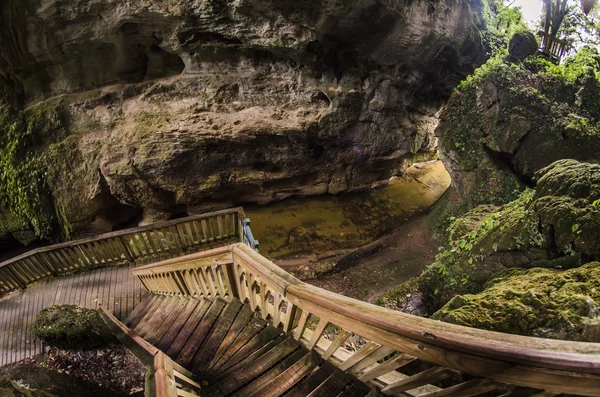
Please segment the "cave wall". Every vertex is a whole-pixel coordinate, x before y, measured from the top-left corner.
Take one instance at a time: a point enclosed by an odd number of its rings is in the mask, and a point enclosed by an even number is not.
[[[342,2],[331,0],[281,1],[257,0],[150,1],[84,0],[4,0],[0,6],[0,95],[22,108],[57,106],[66,111],[68,138],[53,149],[66,152],[48,173],[54,202],[74,229],[74,236],[105,231],[139,218],[143,223],[243,202],[267,202],[295,195],[332,194],[360,189],[403,172],[412,160],[429,157],[435,150],[436,114],[459,82],[486,59],[480,31],[485,28],[481,0],[354,0]]]

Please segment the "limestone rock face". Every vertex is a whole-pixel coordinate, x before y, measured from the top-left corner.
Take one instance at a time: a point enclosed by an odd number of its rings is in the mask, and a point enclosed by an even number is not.
[[[597,101],[600,83],[595,73],[600,70],[600,58],[596,52],[585,49],[574,59],[555,69],[542,59],[530,58],[522,63],[502,62],[496,59],[490,61],[480,69],[454,93],[441,115],[436,134],[439,138],[440,155],[453,180],[451,189],[454,201],[466,210],[481,204],[504,204],[513,200],[525,186],[533,186],[533,179],[537,171],[560,159],[572,159],[588,162],[600,162],[600,134]]]
[[[53,198],[78,235],[110,229],[123,222],[124,211],[143,223],[241,202],[267,202],[292,196],[343,192],[362,188],[401,173],[413,159],[426,157],[435,149],[436,114],[454,87],[485,58],[480,32],[484,27],[481,1],[360,1],[174,0],[67,0],[5,0],[0,7],[0,91],[10,102],[26,107],[41,106],[52,97],[67,113],[69,137],[58,145],[66,154],[50,173]]]

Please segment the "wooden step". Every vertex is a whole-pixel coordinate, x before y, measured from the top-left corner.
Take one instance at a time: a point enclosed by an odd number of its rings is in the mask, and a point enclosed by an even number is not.
[[[160,351],[166,352],[170,348],[177,336],[183,328],[191,316],[194,311],[198,306],[202,306],[203,302],[195,299],[191,298],[187,304],[171,325],[167,324],[168,326],[167,331],[155,345]]]
[[[230,359],[246,346],[249,342],[254,339],[256,335],[260,333],[267,325],[266,321],[259,317],[254,316],[248,324],[231,345],[216,362],[211,369],[214,373],[222,372],[221,369],[223,366],[228,365]],[[246,353],[250,354],[251,352]]]
[[[216,299],[198,323],[196,327],[192,332],[182,349],[178,355],[175,361],[185,368],[191,368],[196,354],[200,349],[213,328],[226,305],[225,301],[221,299]]]
[[[206,339],[201,350],[195,356],[192,372],[200,378],[205,371],[208,364],[213,358],[235,320],[242,307],[242,304],[238,299],[228,304],[223,311],[210,334]]]
[[[168,316],[180,302],[180,297],[172,297],[174,298],[164,299],[161,304],[156,307],[150,317],[149,317],[144,321],[140,322],[137,327],[134,328],[134,331],[141,337],[145,338],[146,334],[154,332],[162,326]]]
[[[304,352],[304,356],[286,369],[286,370],[272,380],[267,384],[253,393],[250,397],[270,397],[279,396],[283,394],[293,387],[310,373],[314,368],[318,366],[321,360],[315,352]]]
[[[311,374],[309,375],[288,393],[287,392],[286,397],[305,397],[317,388],[331,376],[337,369],[331,364],[324,361],[320,366],[313,370]]]
[[[176,322],[178,318],[181,314],[188,306],[190,302],[190,298],[184,297],[185,298],[180,298],[178,303],[172,310],[164,320],[162,325],[161,325],[153,331],[146,334],[145,339],[153,345],[157,345],[170,329],[174,327]]]
[[[204,299],[194,310],[171,344],[166,351],[167,355],[176,361],[176,359],[190,338],[196,327],[200,322],[206,312],[212,304],[212,300]]]
[[[225,396],[243,387],[249,383],[254,379],[265,373],[281,361],[285,360],[288,356],[300,349],[299,344],[292,337],[288,337],[279,343],[271,348],[259,357],[238,369],[216,383],[211,387],[206,390],[207,396]]]
[[[235,341],[249,324],[253,317],[253,312],[245,305],[243,305],[227,334],[223,339],[215,354],[213,355],[205,373],[210,374],[212,369],[227,350],[235,348],[232,346]]]
[[[157,305],[164,297],[159,295],[152,295],[147,298],[151,298],[147,304],[139,304],[134,311],[128,318],[125,323],[128,328],[132,329],[139,324],[143,317],[151,311],[153,307]]]

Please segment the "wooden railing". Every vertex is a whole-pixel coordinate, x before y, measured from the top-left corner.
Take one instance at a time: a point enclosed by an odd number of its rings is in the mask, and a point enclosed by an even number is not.
[[[73,241],[51,246],[39,248],[22,255],[0,263],[0,296],[49,278],[105,266],[115,266],[127,263],[142,263],[180,256],[208,248],[230,244],[236,242],[249,242],[244,232],[245,227],[243,223],[246,218],[242,208],[234,208],[226,210],[193,216],[100,235],[92,238]]]
[[[429,397],[476,395],[488,391],[506,391],[505,396],[553,396],[562,393],[586,396],[600,396],[600,344],[561,341],[511,335],[448,324],[391,310],[346,297],[303,283],[242,243],[136,268],[134,272],[151,292],[158,294],[240,299],[276,326],[281,328],[337,366],[378,387],[386,395],[404,395],[408,391],[424,388],[420,394]],[[525,388],[513,393],[515,387]]]
[[[145,397],[197,397],[202,386],[194,381],[191,373],[172,360],[165,354],[147,342],[125,326],[109,312],[101,307],[99,310],[100,314],[116,336],[146,368],[147,373],[146,378],[145,393]]]
[[[542,41],[540,51],[549,58],[549,60],[555,63],[559,64],[567,49],[567,43],[563,40],[561,40],[551,35],[542,31],[538,33],[542,37]]]

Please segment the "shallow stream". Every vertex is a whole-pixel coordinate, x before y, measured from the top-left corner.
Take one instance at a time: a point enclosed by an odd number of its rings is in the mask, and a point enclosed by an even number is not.
[[[324,196],[288,199],[280,202],[263,206],[254,205],[245,207],[245,212],[252,222],[251,226],[255,237],[259,240],[261,253],[271,258],[288,258],[297,255],[318,255],[325,252],[358,247],[368,243],[393,230],[412,217],[425,211],[437,201],[450,185],[450,176],[440,161],[412,165],[402,178],[391,179],[387,186],[366,191],[335,196]]]

